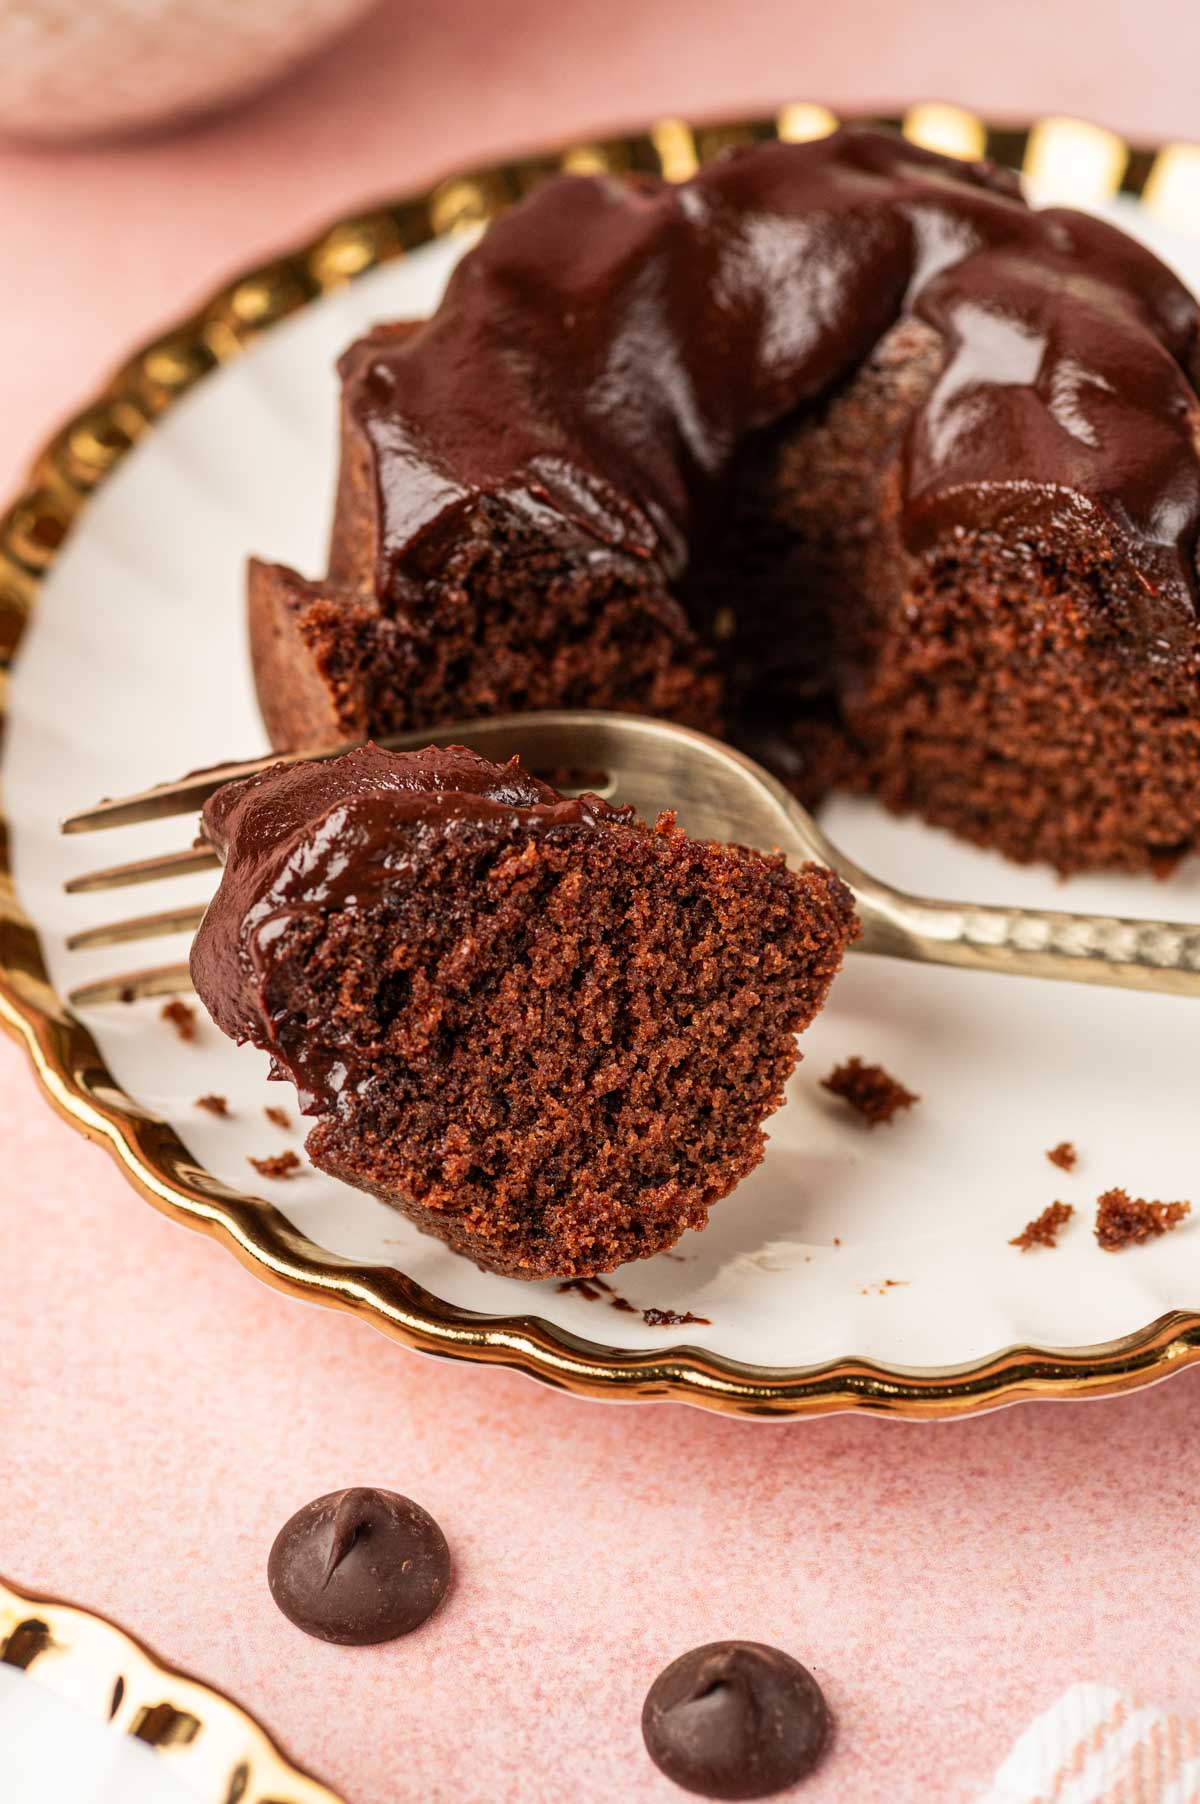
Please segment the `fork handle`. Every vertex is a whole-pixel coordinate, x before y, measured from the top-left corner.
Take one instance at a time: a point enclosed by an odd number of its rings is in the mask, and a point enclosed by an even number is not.
[[[868,881],[855,891],[864,931],[855,948],[864,952],[970,969],[1200,997],[1200,925],[930,900],[909,895]]]

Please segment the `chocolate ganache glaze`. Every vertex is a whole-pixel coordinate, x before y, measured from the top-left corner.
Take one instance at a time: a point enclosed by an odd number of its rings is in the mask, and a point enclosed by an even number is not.
[[[914,552],[948,529],[1100,516],[1136,556],[1146,592],[1147,629],[1173,637],[1193,617],[1200,508],[1197,395],[1185,367],[1197,347],[1197,303],[1151,253],[1109,225],[1077,211],[1028,209],[1012,175],[986,163],[956,164],[885,133],[848,128],[816,144],[763,144],[722,157],[679,186],[650,178],[560,177],[502,218],[456,269],[439,312],[420,330],[370,334],[342,359],[347,411],[371,447],[378,510],[376,592],[398,596],[429,573],[483,501],[553,537],[654,565],[664,584],[675,583],[721,508],[741,449],[748,439],[831,392],[901,317],[916,316],[941,337],[945,361],[907,429],[901,531]]]
[[[203,811],[204,833],[224,863],[221,883],[194,940],[191,961],[193,980],[217,1026],[240,1044],[249,1040],[271,1053],[275,1074],[296,1082],[302,1113],[317,1113],[333,1104],[341,1082],[338,1063],[300,1033],[280,1041],[286,1026],[267,1004],[268,948],[297,916],[372,902],[387,886],[412,850],[411,833],[452,823],[518,825],[527,831],[545,831],[627,814],[595,796],[564,798],[512,761],[500,767],[459,746],[396,753],[368,744],[336,760],[273,766],[251,779],[225,785],[210,798]]]
[[[257,692],[271,742],[284,750],[356,742],[459,718],[541,708],[600,708],[650,713],[725,736],[767,760],[807,801],[848,786],[1014,858],[1072,869],[1166,871],[1200,845],[1200,634],[1196,554],[1200,530],[1200,341],[1196,301],[1152,253],[1107,223],[1077,212],[1028,208],[1009,173],[924,152],[890,133],[852,128],[811,144],[759,143],[717,159],[688,181],[558,176],[499,218],[460,262],[432,319],[380,325],[344,355],[339,486],[326,575],[315,582],[279,564],[250,563],[248,623]]]

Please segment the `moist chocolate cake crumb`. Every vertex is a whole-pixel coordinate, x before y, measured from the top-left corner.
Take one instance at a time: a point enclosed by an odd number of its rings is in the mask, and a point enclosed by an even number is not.
[[[710,1319],[690,1312],[678,1313],[669,1309],[660,1309],[651,1307],[641,1310],[644,1323],[650,1327],[665,1326],[673,1326],[691,1324],[711,1325]]]
[[[1066,1171],[1073,1171],[1078,1161],[1077,1149],[1072,1142],[1063,1141],[1047,1151],[1046,1156],[1051,1163],[1060,1169]]]
[[[1095,1236],[1102,1250],[1113,1251],[1157,1237],[1175,1228],[1191,1212],[1191,1203],[1184,1201],[1165,1202],[1131,1198],[1123,1188],[1113,1188],[1102,1194],[1097,1201]]]
[[[219,1117],[228,1117],[230,1113],[228,1101],[224,1096],[217,1094],[207,1094],[196,1098],[195,1106]]]
[[[898,1112],[911,1107],[921,1099],[909,1091],[880,1065],[864,1063],[859,1057],[852,1057],[835,1068],[828,1078],[822,1080],[822,1087],[845,1101],[863,1117],[869,1127],[890,1123]]]
[[[282,1130],[286,1131],[290,1130],[291,1124],[290,1119],[285,1110],[277,1106],[266,1106],[263,1111],[268,1122]]]
[[[295,1151],[289,1150],[282,1153],[261,1158],[249,1156],[248,1161],[261,1176],[271,1179],[281,1179],[290,1178],[301,1166],[301,1161]]]
[[[610,1300],[610,1306],[622,1312],[631,1313],[638,1313],[636,1306],[631,1303],[626,1299],[618,1295],[614,1295]]]
[[[1056,1246],[1058,1232],[1074,1214],[1073,1206],[1057,1200],[1050,1204],[1035,1218],[1028,1222],[1020,1234],[1010,1240],[1009,1244],[1025,1251],[1037,1246],[1052,1248]]]
[[[263,1047],[298,1090],[313,1165],[386,1201],[481,1267],[521,1279],[589,1279],[671,1245],[762,1160],[765,1120],[781,1104],[798,1056],[796,1037],[820,1008],[857,926],[851,893],[836,875],[815,865],[792,871],[779,856],[689,838],[664,818],[653,826],[595,796],[563,797],[512,762],[499,767],[459,746],[396,754],[367,745],[331,762],[278,766],[209,798],[204,823],[226,868],[192,949],[196,988],[223,1032]]]
[[[196,1011],[192,1005],[177,998],[164,1005],[161,1011],[161,1018],[172,1026],[181,1040],[191,1042],[197,1038]]]

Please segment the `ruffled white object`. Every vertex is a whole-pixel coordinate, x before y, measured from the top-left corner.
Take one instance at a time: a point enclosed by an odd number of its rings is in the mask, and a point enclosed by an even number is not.
[[[146,1743],[88,1716],[82,1709],[18,1669],[0,1665],[0,1794],[6,1804],[112,1804],[197,1804],[195,1792],[172,1770],[170,1759]]]

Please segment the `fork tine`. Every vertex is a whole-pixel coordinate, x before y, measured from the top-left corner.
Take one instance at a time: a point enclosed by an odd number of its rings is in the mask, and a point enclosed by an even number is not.
[[[205,843],[186,850],[168,853],[83,873],[66,881],[64,888],[68,894],[84,893],[117,888],[218,867],[219,860],[215,851]]]
[[[129,1003],[143,998],[184,993],[193,988],[188,964],[179,964],[151,967],[99,980],[76,987],[68,993],[68,1001],[72,1007],[79,1008],[118,1002]]]
[[[95,806],[66,817],[59,828],[64,834],[72,834],[135,823],[196,811],[219,788],[227,782],[256,774],[280,763],[293,763],[313,754],[294,753],[283,755],[276,754],[255,760],[228,763],[189,775],[175,782],[157,785],[130,796],[106,799]]]
[[[606,733],[614,726],[628,730],[633,717],[594,711],[537,711],[526,714],[502,715],[483,720],[458,720],[378,739],[385,749],[399,750],[462,743],[499,762],[516,753],[528,752],[530,768],[575,768],[581,760],[574,753],[585,743],[594,743],[599,754],[606,745]],[[333,759],[355,748],[348,743],[329,748],[272,754],[256,759],[227,763],[124,797],[112,798],[65,818],[59,830],[72,834],[141,822],[198,810],[223,783],[251,776],[277,765]],[[587,765],[598,761],[589,752],[582,761]],[[643,728],[653,728],[654,723],[642,718]]]
[[[144,938],[159,937],[179,932],[193,932],[199,925],[205,911],[204,905],[194,905],[120,920],[78,931],[67,938],[66,948],[73,951],[118,944]]]

